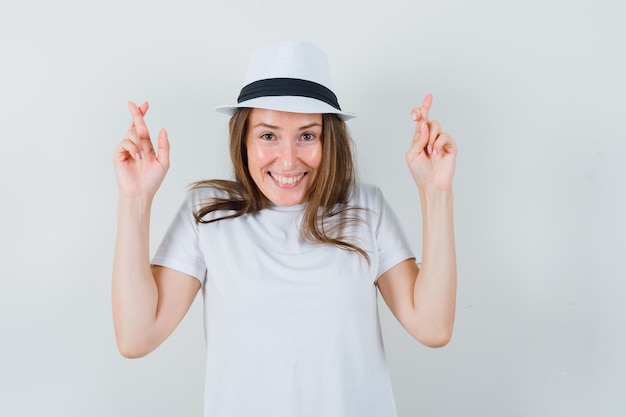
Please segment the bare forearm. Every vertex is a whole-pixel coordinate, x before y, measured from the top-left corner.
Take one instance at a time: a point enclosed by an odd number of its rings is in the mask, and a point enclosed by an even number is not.
[[[156,319],[158,296],[157,287],[151,270],[149,248],[150,201],[144,199],[136,198],[134,199],[120,199],[118,206],[117,240],[115,250],[112,283],[112,299],[114,326],[119,347],[123,354],[129,350],[136,350],[137,343],[141,344],[148,341],[150,330]]]
[[[414,295],[414,305],[417,311],[417,317],[421,317],[425,327],[432,327],[431,334],[437,334],[443,342],[438,344],[445,344],[451,336],[454,321],[456,298],[457,275],[453,217],[453,196],[451,191],[431,190],[420,190],[423,224],[423,243],[422,264],[415,284]]]

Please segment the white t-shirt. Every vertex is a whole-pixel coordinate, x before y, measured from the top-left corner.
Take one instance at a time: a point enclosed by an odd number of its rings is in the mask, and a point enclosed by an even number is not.
[[[348,228],[353,241],[370,254],[370,266],[361,255],[329,245],[308,243],[301,240],[299,231],[304,205],[288,207],[273,206],[257,213],[207,224],[197,224],[191,212],[219,192],[208,188],[192,190],[174,220],[153,259],[153,263],[181,271],[199,279],[203,289],[207,356],[206,368],[205,413],[206,417],[386,417],[395,416],[396,412],[379,325],[376,281],[380,275],[399,262],[415,256],[397,219],[378,188],[361,184],[357,189],[351,205],[369,209],[360,211],[367,222]],[[221,218],[223,213],[207,215]]]

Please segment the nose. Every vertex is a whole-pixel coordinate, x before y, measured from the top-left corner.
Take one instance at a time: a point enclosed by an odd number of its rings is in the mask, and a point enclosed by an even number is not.
[[[298,152],[297,145],[293,141],[289,140],[284,140],[281,144],[279,159],[279,163],[282,168],[287,171],[296,165],[298,157]]]

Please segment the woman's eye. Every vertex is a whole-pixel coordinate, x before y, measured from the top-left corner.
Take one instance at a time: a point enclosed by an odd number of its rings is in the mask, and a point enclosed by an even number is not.
[[[315,135],[311,133],[306,133],[301,136],[302,140],[306,141],[310,141],[314,139],[315,139]]]
[[[261,138],[264,140],[269,140],[267,141],[274,140],[275,136],[273,134],[269,133],[266,133],[261,136]]]

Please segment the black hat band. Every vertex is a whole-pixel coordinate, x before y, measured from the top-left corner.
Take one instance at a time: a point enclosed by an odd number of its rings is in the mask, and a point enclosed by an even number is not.
[[[237,100],[238,104],[255,98],[271,96],[293,96],[306,97],[316,99],[326,103],[336,109],[341,111],[336,95],[328,88],[320,84],[308,80],[289,78],[273,78],[255,81],[243,87]]]

